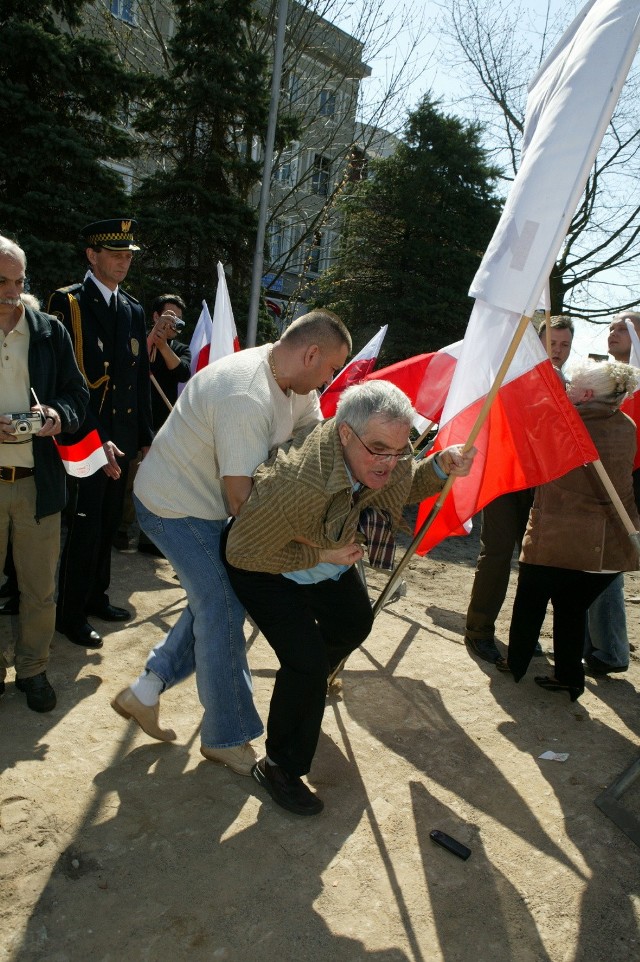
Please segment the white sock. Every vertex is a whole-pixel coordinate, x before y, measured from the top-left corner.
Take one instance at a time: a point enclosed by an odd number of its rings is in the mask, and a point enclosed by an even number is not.
[[[153,707],[158,703],[160,695],[164,687],[164,683],[161,678],[146,668],[141,675],[131,684],[130,688],[134,694],[142,704],[148,707]]]

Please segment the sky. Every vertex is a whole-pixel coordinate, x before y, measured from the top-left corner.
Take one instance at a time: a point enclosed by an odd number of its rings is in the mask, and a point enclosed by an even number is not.
[[[416,11],[420,11],[425,18],[427,28],[423,30],[424,35],[415,54],[416,73],[420,74],[411,85],[407,93],[407,106],[410,110],[428,90],[442,101],[443,108],[454,113],[463,113],[464,109],[458,102],[465,93],[452,65],[449,52],[439,41],[437,29],[431,25],[442,15],[442,7],[447,0],[406,0],[400,3],[396,0],[379,0],[381,15],[393,17],[397,35],[377,57],[366,59],[372,69],[372,78],[368,82],[373,90],[376,83],[388,77],[393,70],[394,63],[405,57],[415,30]],[[592,353],[606,354],[608,324],[592,324],[576,318],[576,333],[574,339],[574,350],[568,364],[575,358]],[[583,4],[566,0],[522,0],[521,6],[526,9],[532,28],[543,24],[548,6],[551,18],[560,14],[567,21]],[[413,7],[414,17],[406,17],[406,4]],[[349,30],[349,23],[347,18],[340,25]],[[360,3],[352,3],[352,10],[359,7]]]

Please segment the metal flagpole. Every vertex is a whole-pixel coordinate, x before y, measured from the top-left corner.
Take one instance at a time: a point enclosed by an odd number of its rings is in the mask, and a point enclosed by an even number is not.
[[[274,55],[270,106],[264,156],[262,180],[259,204],[258,224],[252,274],[251,295],[248,318],[246,347],[251,347],[256,345],[258,315],[263,271],[265,233],[268,203],[270,194],[272,161],[278,111],[286,24],[288,9],[288,0],[280,0],[278,11],[278,19]]]

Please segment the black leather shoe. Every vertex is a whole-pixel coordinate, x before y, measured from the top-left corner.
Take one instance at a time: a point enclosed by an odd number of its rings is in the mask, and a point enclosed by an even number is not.
[[[493,639],[472,639],[465,636],[465,642],[468,648],[478,657],[490,663],[495,664],[500,655],[500,653]]]
[[[49,683],[45,671],[34,676],[25,679],[15,678],[15,687],[26,694],[27,705],[31,710],[43,713],[52,710],[56,705],[56,697],[55,692]]]
[[[325,808],[322,800],[309,789],[299,777],[291,775],[277,765],[269,765],[265,757],[254,766],[251,773],[254,779],[267,790],[275,802],[289,811],[299,815],[313,815],[318,814]]]
[[[87,613],[108,622],[123,622],[129,620],[134,616],[126,609],[109,604],[105,605],[93,606],[87,606]]]
[[[0,600],[0,615],[17,615],[19,612],[19,596],[15,596]]]
[[[4,695],[5,691],[5,683],[4,681],[0,681],[0,697],[2,697]]]
[[[73,643],[79,646],[92,649],[97,649],[103,647],[103,641],[101,637],[87,621],[78,625],[66,625],[56,622],[56,630],[67,637]]]

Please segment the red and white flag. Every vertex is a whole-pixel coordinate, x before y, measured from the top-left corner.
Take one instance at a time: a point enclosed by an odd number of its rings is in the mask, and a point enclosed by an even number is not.
[[[206,301],[203,299],[201,313],[197,323],[190,343],[191,359],[191,376],[209,364],[213,324]]]
[[[108,462],[101,440],[95,428],[80,440],[71,444],[62,444],[56,441],[56,446],[66,472],[73,477],[84,478],[92,475]]]
[[[415,356],[369,373],[363,380],[385,380],[391,382],[407,395],[416,411],[424,418],[434,423],[439,423],[456,365],[462,346],[462,340],[434,352]]]
[[[379,331],[355,357],[343,368],[323,392],[320,398],[320,406],[324,418],[335,416],[338,400],[343,390],[350,386],[361,382],[374,367],[389,325],[384,325]]]
[[[222,263],[218,262],[217,266],[218,282],[213,319],[210,314],[206,301],[202,301],[202,310],[190,343],[192,376],[210,363],[221,358],[240,350],[240,346]]]
[[[419,547],[417,553],[424,554],[445,537],[470,530],[470,518],[498,495],[548,482],[585,463],[597,459],[598,454],[575,407],[567,400],[565,388],[533,329],[529,326],[475,444],[478,451],[470,477],[456,480],[443,506]],[[504,357],[504,344],[510,341],[519,318],[478,301],[475,306],[464,341],[465,349],[457,365],[433,452],[467,440]],[[428,499],[419,508],[417,526],[422,524],[435,499]]]
[[[631,397],[626,399],[621,406],[621,410],[625,413],[633,420],[636,425],[636,438],[637,444],[636,453],[634,461],[634,471],[640,467],[640,384]],[[629,364],[640,369],[640,340],[632,322],[628,320],[625,321],[631,340],[631,346]]]
[[[591,0],[570,26],[534,78],[528,98],[522,162],[496,230],[469,292],[476,300],[443,414],[435,449],[467,440],[472,424],[489,391],[522,316],[532,316],[563,241],[640,40],[640,0]],[[458,480],[419,549],[422,554],[444,537],[461,529],[480,508],[500,494],[547,482],[598,456],[583,423],[566,396],[532,328],[528,328],[475,446],[480,450],[469,477]],[[423,522],[431,503],[425,502],[419,511],[418,526]]]
[[[231,305],[223,264],[219,261],[217,265],[218,283],[212,325],[212,332],[209,359],[209,363],[231,354],[240,350],[240,346]]]

